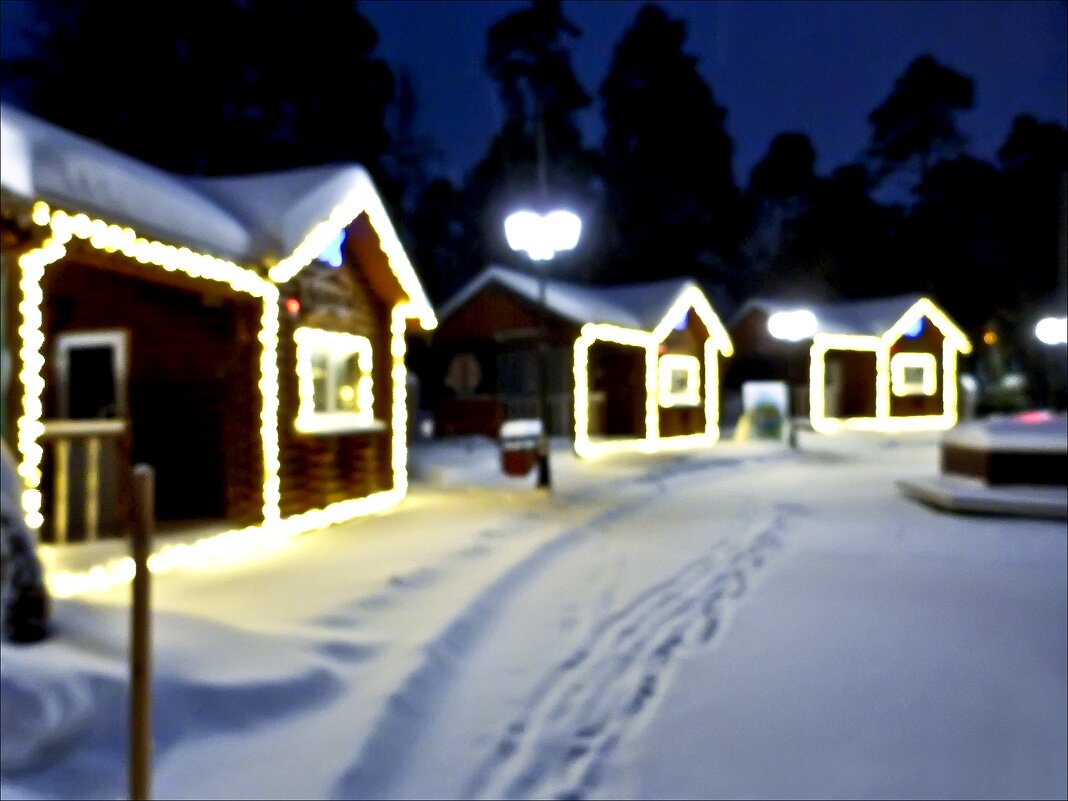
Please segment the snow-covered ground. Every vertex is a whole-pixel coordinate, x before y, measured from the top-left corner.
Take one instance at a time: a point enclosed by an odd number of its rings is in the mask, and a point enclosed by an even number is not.
[[[155,578],[155,750],[153,792],[160,798],[362,798],[1065,797],[1068,658],[1066,543],[1064,522],[953,516],[916,504],[896,490],[895,480],[937,473],[937,435],[830,437],[803,433],[798,453],[774,443],[723,443],[702,452],[577,462],[562,446],[553,456],[555,489],[547,496],[532,481],[502,476],[495,446],[477,439],[418,446],[413,452],[412,495],[398,510],[303,536],[243,563],[171,572]],[[113,798],[126,793],[128,586],[56,603],[54,637],[32,647],[4,644],[0,657],[0,794],[5,798]]]

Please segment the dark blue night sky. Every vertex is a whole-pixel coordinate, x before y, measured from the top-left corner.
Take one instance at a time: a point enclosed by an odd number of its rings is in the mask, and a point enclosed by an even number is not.
[[[735,141],[735,175],[742,182],[777,132],[794,129],[809,134],[816,148],[821,172],[857,157],[869,140],[868,113],[885,98],[912,58],[926,52],[976,81],[976,107],[960,119],[975,155],[991,158],[1004,140],[1014,116],[1022,112],[1066,123],[1068,2],[694,2],[670,0],[660,3],[671,15],[688,20],[688,45],[719,102],[728,108],[728,128]],[[455,177],[480,157],[502,117],[498,100],[482,68],[486,29],[517,4],[503,1],[454,2],[403,0],[368,0],[360,5],[381,34],[381,51],[392,63],[410,65],[420,95],[422,124],[448,156],[446,168]],[[643,3],[626,0],[564,0],[565,14],[584,31],[572,50],[576,72],[589,94],[595,94],[607,71],[613,48]],[[586,113],[587,144],[601,133],[596,105]]]
[[[789,129],[808,133],[816,147],[820,172],[857,158],[869,140],[868,114],[887,94],[912,58],[926,52],[976,81],[976,107],[960,117],[974,156],[992,158],[1008,132],[1013,117],[1023,112],[1068,124],[1068,3],[1063,0],[1012,2],[695,2],[667,0],[661,4],[671,15],[688,20],[688,45],[719,102],[728,108],[728,128],[735,142],[735,175],[742,183],[775,134]],[[445,154],[436,170],[458,179],[484,152],[502,117],[495,89],[482,68],[487,28],[518,4],[513,0],[366,0],[359,5],[380,33],[380,52],[392,65],[411,69],[420,103],[419,125]],[[614,46],[643,3],[635,0],[564,0],[565,12],[584,32],[573,48],[573,64],[587,91],[593,96],[605,76]],[[27,0],[4,0],[0,5],[4,51],[19,47],[19,24]],[[583,116],[588,145],[601,135],[596,103]]]

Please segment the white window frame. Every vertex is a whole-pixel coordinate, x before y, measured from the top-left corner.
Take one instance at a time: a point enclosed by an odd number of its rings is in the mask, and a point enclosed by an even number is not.
[[[109,347],[112,354],[112,370],[115,383],[114,390],[116,402],[116,417],[126,417],[127,413],[128,361],[128,332],[122,329],[99,329],[90,331],[61,332],[55,335],[54,356],[58,394],[56,412],[61,419],[69,419],[69,405],[70,359],[71,351],[90,348]]]
[[[916,396],[934,396],[937,391],[937,361],[934,353],[920,352],[901,352],[892,355],[890,362],[891,384],[891,390],[894,395],[899,397]],[[923,371],[921,379],[917,381],[907,379],[906,370],[919,368]]]
[[[374,402],[372,376],[373,352],[370,340],[365,336],[308,327],[298,327],[294,333],[299,402],[295,425],[296,430],[302,433],[323,434],[381,429],[385,424],[374,419]],[[318,353],[326,353],[329,366],[327,372],[327,396],[332,404],[336,402],[337,394],[335,365],[338,361],[356,356],[359,375],[355,392],[356,411],[331,409],[326,411],[316,411],[314,403],[313,359]]]
[[[658,364],[658,402],[661,407],[696,407],[701,405],[700,392],[700,361],[696,356],[684,354],[667,354],[660,356]],[[673,392],[672,387],[673,372],[683,369],[686,373],[686,387],[680,392]]]

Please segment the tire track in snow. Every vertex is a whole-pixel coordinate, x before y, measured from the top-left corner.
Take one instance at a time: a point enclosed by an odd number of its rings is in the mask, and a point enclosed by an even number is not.
[[[427,712],[448,682],[458,663],[462,661],[499,610],[502,599],[566,550],[590,537],[592,533],[618,522],[646,507],[653,492],[644,490],[553,537],[501,576],[456,617],[436,639],[424,647],[422,660],[391,695],[350,768],[339,780],[332,794],[333,798],[360,798],[383,797],[394,778],[398,744],[411,742],[416,732],[423,727]]]
[[[513,721],[467,787],[464,798],[585,798],[598,787],[604,763],[632,727],[640,723],[669,681],[679,653],[709,644],[720,630],[731,605],[746,592],[750,574],[764,565],[768,551],[780,548],[785,508],[781,508],[757,525],[743,547],[728,555],[726,541],[721,541],[605,619],[576,650],[545,679],[520,718]]]

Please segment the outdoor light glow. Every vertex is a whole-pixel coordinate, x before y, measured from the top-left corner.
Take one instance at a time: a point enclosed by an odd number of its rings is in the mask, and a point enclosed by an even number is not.
[[[405,338],[406,320],[412,313],[406,304],[400,303],[393,308],[391,316],[391,354],[393,362],[391,371],[393,403],[392,416],[392,466],[394,483],[390,503],[397,503],[405,495],[408,485],[407,474],[407,377],[405,364],[406,342]]]
[[[513,250],[527,252],[531,259],[538,261],[552,260],[556,253],[575,249],[581,234],[581,221],[578,216],[568,210],[555,210],[544,216],[530,210],[522,210],[507,216],[504,225],[507,242]]]
[[[434,312],[370,178],[360,175],[356,186],[342,201],[337,204],[326,219],[312,229],[291,254],[271,267],[267,276],[275,283],[284,284],[324,251],[336,236],[338,231],[346,228],[361,214],[366,213],[369,221],[379,239],[381,249],[408,300],[406,307],[412,318],[417,318],[424,330],[432,330],[438,324]]]
[[[904,332],[904,336],[910,338],[915,338],[920,336],[923,332],[925,326],[923,317],[921,315],[908,330]]]
[[[696,285],[689,285],[679,295],[650,335],[659,343],[665,340],[674,328],[675,321],[692,309],[708,331],[709,336],[718,349],[726,356],[733,355],[733,347],[728,334],[717,314],[713,310],[703,292]]]
[[[793,342],[797,342],[812,338],[818,327],[818,321],[816,317],[811,311],[804,309],[776,312],[769,316],[767,323],[769,333],[775,338]]]
[[[372,374],[373,364],[372,344],[367,337],[346,333],[307,327],[298,327],[294,333],[299,402],[294,428],[303,433],[326,433],[371,427],[374,422]],[[343,358],[355,355],[360,375],[354,392],[347,387],[356,401],[356,411],[316,411],[314,399],[313,357],[316,352],[324,352],[337,357]]]
[[[1035,335],[1044,345],[1056,345],[1068,343],[1068,318],[1064,317],[1056,318],[1050,316],[1039,321],[1034,328]]]
[[[658,374],[659,406],[664,407],[673,407],[677,406],[692,407],[700,405],[700,363],[697,357],[684,354],[665,354],[659,358]],[[673,387],[673,375],[677,370],[685,373],[685,386],[676,392]]]
[[[44,522],[40,489],[43,448],[39,441],[43,431],[44,356],[43,309],[44,298],[42,283],[47,266],[66,254],[64,244],[75,238],[86,240],[91,247],[109,252],[117,251],[142,263],[151,264],[169,271],[179,271],[194,277],[225,283],[234,291],[260,298],[264,305],[258,339],[262,345],[259,385],[262,398],[260,434],[265,466],[263,515],[266,521],[279,519],[278,510],[277,369],[278,289],[253,272],[225,260],[139,238],[132,229],[111,225],[83,214],[70,215],[62,210],[52,211],[44,202],[36,202],[31,217],[37,225],[50,228],[51,234],[40,247],[26,252],[19,259],[22,300],[19,306],[21,321],[19,328],[21,369],[19,377],[23,388],[22,413],[17,423],[17,442],[21,460],[18,470],[27,487],[22,499],[27,524],[38,530]]]
[[[279,293],[278,288],[264,281],[263,292],[263,306],[258,340],[261,344],[260,376],[258,384],[261,398],[261,440],[264,462],[263,515],[265,523],[274,523],[280,519],[280,451],[278,435],[279,405],[278,351],[279,345]]]
[[[1048,423],[1055,419],[1055,415],[1050,410],[1028,410],[1014,415],[1013,419],[1025,425],[1038,425]]]
[[[339,268],[343,262],[343,256],[342,249],[345,239],[345,230],[341,228],[319,256],[319,260],[335,268]]]
[[[996,332],[992,330],[986,330],[983,335],[983,339],[984,343],[991,346],[997,343],[999,338]]]
[[[971,352],[971,344],[961,330],[929,299],[921,298],[889,329],[881,336],[834,334],[816,334],[810,349],[810,418],[813,429],[822,433],[831,433],[845,429],[892,433],[909,431],[942,430],[953,427],[957,421],[957,356]],[[943,413],[938,415],[917,415],[894,417],[890,415],[890,398],[892,390],[892,360],[903,356],[907,357],[901,366],[922,366],[918,363],[909,364],[909,358],[920,357],[925,365],[936,364],[930,370],[931,378],[938,372],[935,354],[891,354],[892,345],[916,326],[916,320],[925,318],[931,321],[943,335],[941,359]],[[870,352],[876,357],[875,396],[875,417],[834,418],[826,415],[825,359],[828,352],[836,350]],[[925,374],[923,387],[932,379]]]
[[[263,300],[258,338],[261,345],[259,388],[261,398],[260,437],[264,461],[263,524],[207,536],[189,544],[164,544],[149,557],[149,570],[155,573],[241,558],[259,550],[274,548],[301,533],[389,509],[403,500],[407,488],[405,332],[407,319],[416,317],[426,326],[437,325],[425,297],[397,304],[392,310],[390,326],[393,388],[391,420],[393,488],[367,496],[343,501],[283,519],[280,514],[280,457],[278,435],[278,353],[281,301],[278,287],[252,271],[225,260],[138,237],[132,229],[111,225],[83,214],[70,215],[38,201],[31,210],[33,223],[50,229],[50,235],[37,247],[19,256],[19,378],[22,389],[22,412],[17,422],[17,444],[21,458],[18,471],[27,486],[21,501],[28,526],[37,530],[43,525],[41,481],[45,347],[43,328],[43,283],[46,267],[66,255],[65,244],[73,238],[85,240],[92,247],[109,252],[119,252],[137,262],[225,284],[235,291]],[[131,582],[134,572],[132,560],[125,556],[81,571],[47,571],[46,580],[53,597],[63,598]],[[357,386],[358,407],[373,407],[369,376]],[[401,247],[387,235],[382,240],[384,248]],[[372,217],[381,218],[385,210],[371,208]],[[41,546],[46,560],[54,546]],[[406,259],[391,259],[391,264],[407,264]]]
[[[654,330],[649,332],[601,323],[590,323],[583,326],[573,348],[574,408],[574,450],[581,458],[595,458],[609,454],[635,451],[648,453],[715,444],[719,436],[718,367],[719,354],[731,356],[733,348],[726,330],[700,290],[690,285],[679,296]],[[596,442],[589,438],[589,350],[598,340],[643,349],[646,375],[645,436],[631,439]],[[686,365],[685,369],[700,368],[697,357],[684,354],[660,354],[660,347],[679,319],[690,310],[694,311],[704,324],[709,334],[703,345],[704,371],[705,429],[703,433],[661,438],[659,430],[660,407],[663,396],[665,360],[668,365]],[[700,379],[697,377],[696,400],[687,386],[687,405],[700,405]]]
[[[923,352],[900,352],[892,355],[890,362],[891,384],[891,391],[895,396],[934,395],[937,390],[937,359],[933,353]],[[906,374],[909,368],[922,370],[922,375],[919,381],[909,381]]]

